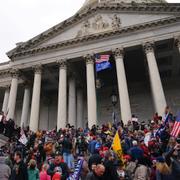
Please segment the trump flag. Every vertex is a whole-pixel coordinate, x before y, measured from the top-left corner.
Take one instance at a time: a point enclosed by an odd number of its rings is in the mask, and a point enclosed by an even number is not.
[[[96,72],[100,72],[101,71],[112,67],[110,62],[109,61],[110,55],[101,55],[97,54],[95,55],[96,65]]]

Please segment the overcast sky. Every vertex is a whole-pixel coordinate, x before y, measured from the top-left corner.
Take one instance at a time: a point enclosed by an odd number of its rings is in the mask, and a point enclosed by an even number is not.
[[[0,24],[1,22],[0,31],[0,62],[3,62],[9,60],[7,56],[6,57],[6,52],[14,48],[16,43],[19,42],[25,41],[37,35],[69,17],[76,13],[80,7],[81,7],[85,0],[1,0],[0,9]],[[168,2],[173,3],[180,3],[180,0],[168,0]]]

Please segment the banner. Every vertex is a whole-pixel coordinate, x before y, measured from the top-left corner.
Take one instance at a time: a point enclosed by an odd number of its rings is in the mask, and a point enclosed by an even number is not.
[[[25,135],[26,134],[22,134],[19,140],[19,142],[20,142],[25,145],[27,144],[28,140]]]
[[[110,62],[109,61],[110,55],[100,55],[96,54],[95,56],[96,64],[96,72],[100,72],[101,71],[112,67]]]

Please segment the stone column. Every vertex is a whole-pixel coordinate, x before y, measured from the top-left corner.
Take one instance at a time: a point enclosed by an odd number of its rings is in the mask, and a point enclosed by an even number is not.
[[[23,104],[22,108],[21,121],[21,127],[27,127],[28,125],[28,116],[30,108],[30,89],[29,85],[25,85],[24,93]]]
[[[65,128],[67,121],[67,67],[66,60],[62,60],[58,62],[59,66],[59,82],[58,99],[58,105],[57,122],[57,130],[59,130],[61,128]]]
[[[7,120],[11,119],[9,118],[14,119],[15,108],[17,95],[18,81],[18,76],[19,74],[17,69],[13,69],[11,72],[12,76],[12,78],[10,90],[8,105],[7,112]]]
[[[128,91],[126,75],[125,70],[123,58],[124,58],[124,52],[122,48],[121,49],[117,48],[114,52],[115,58],[116,68],[117,74],[118,86],[119,94],[120,106],[121,118],[124,123],[127,124],[128,121],[131,120],[131,111],[129,95]]]
[[[83,113],[84,111],[83,106],[84,108],[83,99],[83,92],[81,88],[77,89],[77,128],[81,127],[81,129],[84,125],[83,120]]]
[[[144,50],[146,54],[147,61],[149,73],[151,88],[155,110],[158,114],[162,116],[164,113],[165,107],[167,106],[165,97],[163,89],[159,72],[155,56],[154,51],[153,44],[148,42],[144,44]]]
[[[85,58],[86,60],[86,68],[87,84],[87,104],[88,112],[87,110],[88,116],[88,125],[90,128],[95,124],[96,126],[97,122],[97,110],[96,93],[95,81],[94,66],[94,61],[91,55],[88,54]]]
[[[71,75],[68,82],[69,86],[68,107],[68,122],[71,126],[72,125],[76,126],[76,81],[74,75]]]
[[[9,97],[10,90],[8,85],[5,90],[3,103],[2,110],[4,113],[5,115],[7,112],[7,110]]]
[[[39,120],[40,101],[41,85],[42,66],[40,65],[36,65],[34,68],[34,80],[32,96],[31,109],[30,117],[30,121],[29,125],[30,129],[31,130],[35,132],[38,130]]]

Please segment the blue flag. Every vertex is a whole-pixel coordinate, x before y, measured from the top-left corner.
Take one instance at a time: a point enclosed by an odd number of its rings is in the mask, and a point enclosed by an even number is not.
[[[111,62],[110,64],[109,59],[110,55],[100,55],[96,54],[95,56],[96,62],[96,72],[100,72],[101,71],[112,67]]]

